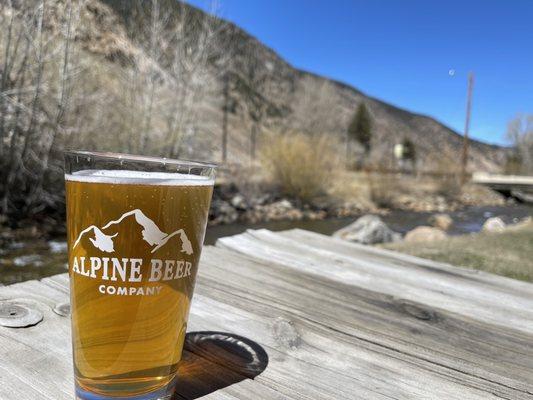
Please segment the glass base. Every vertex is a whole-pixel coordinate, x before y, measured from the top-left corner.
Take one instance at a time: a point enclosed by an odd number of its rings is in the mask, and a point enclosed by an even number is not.
[[[141,395],[125,396],[104,395],[90,392],[76,384],[76,400],[170,400],[173,396],[176,384],[176,379],[173,379],[170,383],[161,388]]]

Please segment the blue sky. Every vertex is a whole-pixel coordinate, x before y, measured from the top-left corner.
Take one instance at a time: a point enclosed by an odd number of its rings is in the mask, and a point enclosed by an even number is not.
[[[533,0],[335,0],[218,0],[218,15],[234,22],[280,54],[283,58],[296,67],[345,82],[368,94],[406,109],[432,116],[458,131],[463,132],[465,109],[466,84],[468,72],[474,71],[476,78],[474,92],[471,131],[473,137],[492,143],[505,143],[504,135],[508,121],[519,112],[533,112]],[[191,4],[209,9],[211,2],[207,0],[191,0]]]

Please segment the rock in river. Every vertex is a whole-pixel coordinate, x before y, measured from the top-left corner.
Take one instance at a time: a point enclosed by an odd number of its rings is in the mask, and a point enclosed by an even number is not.
[[[449,236],[443,230],[435,227],[425,226],[418,226],[406,234],[404,240],[407,242],[415,243],[418,242],[431,242],[439,240],[445,239]]]
[[[443,214],[441,213],[439,214],[435,214],[429,217],[428,222],[434,227],[441,229],[445,231],[448,231],[451,226],[452,226],[453,222],[452,218],[447,214]]]
[[[482,227],[482,231],[485,232],[492,233],[497,232],[501,232],[506,229],[506,225],[505,223],[501,218],[497,217],[493,217],[486,220]]]
[[[236,209],[242,210],[246,210],[248,208],[247,203],[245,199],[242,195],[238,194],[232,198],[230,202],[232,207],[233,206]]]
[[[49,248],[52,253],[66,253],[68,249],[68,247],[67,242],[59,241],[49,241],[48,244]]]
[[[25,255],[17,257],[13,259],[13,263],[15,266],[24,267],[30,265],[37,267],[42,266],[43,264],[42,257],[39,255],[33,254],[35,255]]]
[[[377,216],[371,215],[365,215],[356,220],[355,222],[335,232],[333,236],[346,240],[366,244],[373,244],[391,242],[400,240],[401,236],[400,234],[393,231]]]

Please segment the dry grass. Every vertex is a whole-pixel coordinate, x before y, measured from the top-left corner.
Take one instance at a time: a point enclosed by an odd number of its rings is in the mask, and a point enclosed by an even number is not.
[[[436,188],[435,193],[444,197],[448,199],[457,199],[461,195],[462,191],[461,179],[459,175],[449,175],[436,179],[435,183]]]
[[[458,162],[453,160],[450,158],[441,158],[437,164],[437,172],[442,173],[441,177],[435,179],[435,193],[449,199],[455,199],[459,197],[462,191],[461,174],[461,169]]]
[[[376,211],[375,205],[370,199],[370,193],[367,174],[362,172],[355,171],[341,170],[334,180],[331,183],[328,192],[332,198],[342,203],[347,203],[358,204],[361,209],[371,212]]]
[[[308,202],[326,193],[331,183],[342,167],[339,162],[338,143],[329,136],[322,135],[318,136],[312,136],[299,133],[292,133],[288,134],[271,134],[265,140],[262,146],[261,163],[264,169],[268,174],[273,183],[278,185],[283,193],[304,202]]]
[[[447,180],[440,177],[426,176],[416,176],[404,174],[388,174],[375,172],[371,173],[348,171],[338,175],[332,186],[331,195],[346,202],[355,202],[360,205],[362,209],[372,210],[373,208],[392,209],[411,209],[421,211],[444,211],[442,207],[452,209],[461,205],[504,205],[504,199],[498,194],[486,188],[471,184],[467,184],[461,187],[458,182],[454,182],[451,178]]]
[[[533,282],[533,224],[513,229],[509,229],[501,233],[485,234],[487,233],[452,237],[448,239],[429,243],[409,243],[403,242],[384,245],[383,247],[421,257],[465,267],[481,270],[525,281]]]
[[[369,196],[371,201],[379,208],[395,208],[397,204],[398,195],[405,192],[405,178],[390,174],[383,174],[369,173],[368,178]]]

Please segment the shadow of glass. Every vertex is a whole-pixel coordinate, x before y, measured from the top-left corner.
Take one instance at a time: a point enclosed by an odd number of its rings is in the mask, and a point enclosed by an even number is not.
[[[265,370],[268,364],[268,355],[260,345],[249,339],[230,333],[206,331],[188,333],[185,341],[183,357],[179,367],[174,399],[196,399],[223,388],[247,379],[253,379]]]

